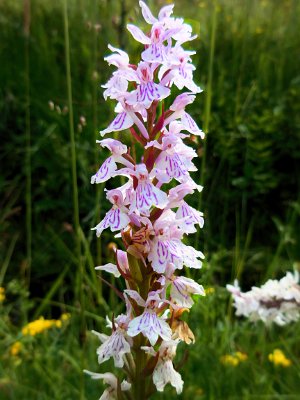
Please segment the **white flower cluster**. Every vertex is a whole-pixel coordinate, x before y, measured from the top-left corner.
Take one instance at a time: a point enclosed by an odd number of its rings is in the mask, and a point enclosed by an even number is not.
[[[300,317],[300,297],[299,274],[296,270],[293,275],[290,271],[281,280],[268,280],[265,284],[260,287],[253,287],[250,291],[243,293],[240,288],[236,280],[233,285],[226,285],[227,289],[232,293],[237,316],[244,316],[248,318],[252,321],[262,320],[266,324],[276,323],[278,325],[285,325],[291,322],[297,321]]]

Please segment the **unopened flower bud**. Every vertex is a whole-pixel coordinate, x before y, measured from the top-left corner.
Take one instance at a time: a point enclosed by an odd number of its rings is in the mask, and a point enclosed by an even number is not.
[[[111,243],[108,243],[107,247],[108,251],[109,251],[114,253],[117,249],[117,245],[113,242],[109,242]]]
[[[63,115],[66,115],[68,112],[69,111],[67,106],[64,106],[62,111]]]
[[[84,116],[80,116],[80,123],[82,126],[86,126],[86,118]]]

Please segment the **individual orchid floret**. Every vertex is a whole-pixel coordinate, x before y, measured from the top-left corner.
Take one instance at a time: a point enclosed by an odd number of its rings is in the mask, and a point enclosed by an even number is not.
[[[179,341],[169,340],[171,341],[163,341],[157,353],[153,348],[144,346],[143,349],[149,354],[153,356],[158,355],[158,360],[153,372],[153,382],[159,392],[163,391],[166,384],[170,383],[176,390],[177,394],[181,394],[183,387],[183,381],[180,374],[175,370],[173,364],[173,360],[176,354],[176,349]]]
[[[182,201],[176,213],[176,218],[181,220],[181,228],[184,232],[185,233],[189,234],[190,233],[194,233],[197,231],[195,227],[195,225],[199,225],[201,229],[202,227],[203,229],[204,222],[203,213],[197,210],[190,206],[184,201]]]
[[[170,209],[180,206],[184,197],[190,194],[193,194],[197,189],[200,193],[201,192],[203,188],[201,185],[197,185],[193,180],[187,180],[189,181],[180,184],[169,190],[168,200],[168,204],[167,208]]]
[[[128,316],[124,315],[120,315],[114,322],[115,329],[110,337],[109,336],[93,331],[92,332],[97,335],[100,340],[103,344],[97,349],[98,361],[99,365],[112,357],[114,360],[115,367],[122,368],[124,365],[124,355],[131,352],[132,338],[128,336],[126,331],[128,326],[129,320]]]
[[[186,42],[191,41],[197,38],[197,34],[192,36],[192,29],[191,25],[184,23],[184,19],[182,18],[167,18],[164,22],[166,29],[176,29],[179,31],[173,35],[173,38],[176,42],[176,46],[179,46]]]
[[[103,147],[107,147],[112,153],[112,155],[106,159],[96,174],[91,177],[91,183],[101,183],[106,181],[115,175],[115,173],[117,170],[117,162],[129,167],[133,165],[121,155],[127,152],[127,146],[123,144],[117,140],[111,139],[104,139],[100,141],[95,141]]]
[[[172,329],[173,333],[172,338],[174,340],[178,340],[176,339],[183,341],[187,344],[189,345],[193,343],[195,343],[195,338],[194,334],[187,323],[183,320],[182,320],[175,318],[172,322]],[[184,309],[180,309],[178,310],[179,312],[183,310],[187,311],[185,307]]]
[[[122,131],[126,129],[130,128],[135,124],[142,135],[145,139],[149,139],[149,135],[142,121],[139,117],[145,110],[141,104],[137,104],[134,106],[129,105],[123,100],[125,99],[120,99],[120,101],[117,105],[115,109],[117,115],[107,128],[99,132],[103,136],[108,133]]]
[[[137,89],[129,93],[125,100],[128,105],[134,105],[141,104],[147,109],[149,108],[154,100],[161,100],[167,97],[170,93],[170,89],[160,84],[155,83],[153,80],[153,73],[155,66],[149,64],[145,62],[140,62],[137,67],[136,74]]]
[[[189,171],[196,171],[197,169],[191,161],[192,158],[196,157],[196,152],[192,149],[184,144],[178,135],[172,133],[172,132],[162,137],[162,143],[155,142],[151,142],[147,145],[152,145],[157,148],[160,148],[162,151],[155,160],[155,173],[156,177],[160,183],[168,183],[174,178],[180,182],[191,180],[189,173]]]
[[[193,79],[193,71],[195,70],[195,66],[191,62],[191,55],[196,53],[192,51],[185,51],[181,46],[176,46],[169,51],[167,56],[167,60],[161,68],[159,72],[159,78],[162,84],[167,84],[171,85],[174,84],[180,91],[185,87],[193,93],[199,93],[202,91],[200,87],[196,85]]]
[[[135,301],[140,307],[145,307],[144,311],[141,315],[136,317],[129,323],[128,328],[127,334],[132,337],[134,337],[141,333],[146,337],[147,337],[152,346],[154,346],[160,336],[163,340],[170,340],[172,335],[171,329],[167,322],[161,317],[158,316],[156,312],[159,304],[162,303],[162,299],[160,297],[158,292],[150,292],[146,302],[141,297],[136,291],[132,290],[125,290],[125,293]]]
[[[162,277],[161,283],[165,285],[166,290],[170,284],[170,293],[171,301],[175,303],[179,306],[185,308],[190,308],[193,306],[194,302],[191,295],[198,295],[205,296],[205,291],[202,285],[200,285],[193,280],[189,278],[182,276],[175,276],[174,273],[175,269],[172,264],[168,264],[165,273],[165,277]]]
[[[114,53],[110,55],[104,58],[104,59],[109,65],[113,65],[117,67],[119,69],[129,69],[129,58],[128,54],[124,51],[114,47],[108,44],[108,48]]]
[[[107,89],[103,93],[105,101],[109,96],[113,100],[120,100],[124,98],[127,94],[128,86],[128,82],[135,81],[136,77],[135,71],[129,67],[127,68],[121,68],[114,72],[111,77],[106,84],[102,85],[102,88]]]
[[[127,53],[108,44],[109,49],[114,52],[114,53],[106,57],[105,58],[109,65],[115,65],[118,69],[113,74],[109,81],[104,85],[101,86],[106,89],[103,94],[106,101],[109,96],[112,99],[118,99],[126,94],[128,87],[128,81],[134,80],[134,72],[130,66],[129,62],[129,58]]]
[[[285,325],[300,319],[300,295],[299,274],[296,270],[294,274],[288,272],[285,277],[279,280],[269,280],[259,288],[254,286],[250,291],[242,293],[237,281],[235,281],[234,285],[226,285],[227,289],[231,292],[234,300],[234,306],[236,309],[236,315],[248,317],[252,321],[262,320],[266,324],[276,323],[278,325]]]
[[[111,373],[103,373],[105,374],[96,373],[86,370],[84,370],[85,373],[91,376],[91,378],[96,380],[98,379],[102,379],[104,383],[108,385],[109,386],[103,393],[99,400],[117,400],[118,398],[118,388],[122,391],[126,391],[130,390],[131,386],[131,384],[125,380],[123,380],[120,384],[117,377]]]
[[[190,93],[185,92],[177,96],[174,101],[170,107],[170,110],[175,112],[176,111],[183,112],[186,106],[193,103],[195,99],[196,96]]]
[[[203,138],[204,140],[204,133],[198,126],[193,118],[188,113],[184,112],[181,118],[181,122],[182,130],[186,130],[190,133],[196,136],[200,136],[202,140]]]
[[[190,25],[184,23],[184,20],[181,18],[175,18],[171,17],[173,11],[174,5],[169,5],[162,8],[159,13],[157,18],[154,17],[149,8],[143,1],[139,2],[142,12],[143,16],[146,22],[153,25],[159,23],[164,26],[166,30],[173,30],[177,29],[175,33],[173,33],[172,38],[180,44],[185,43],[183,42],[194,40],[198,35],[191,36],[192,29]]]
[[[101,136],[103,136],[108,133],[121,131],[130,128],[134,124],[134,120],[131,117],[127,112],[124,111],[119,113],[106,129],[100,131]]]
[[[199,136],[203,139],[204,137],[204,133],[198,126],[194,120],[189,114],[185,112],[186,105],[192,103],[194,100],[194,96],[187,93],[182,93],[184,94],[178,96],[170,107],[170,111],[175,111],[164,120],[164,127],[172,123],[176,122],[177,126],[179,130],[185,130],[194,135]],[[180,122],[175,121],[180,117]]]
[[[145,215],[149,215],[150,209],[153,206],[163,209],[166,205],[168,201],[167,194],[155,186],[150,179],[148,171],[145,164],[137,164],[134,169],[125,168],[118,171],[118,174],[128,176],[128,177],[132,176],[136,178],[137,184],[133,193],[132,202],[130,206],[130,212],[138,212]]]
[[[104,218],[96,227],[91,229],[96,230],[97,237],[99,237],[104,229],[109,228],[112,232],[123,229],[130,223],[130,219],[128,215],[128,210],[124,203],[123,195],[121,191],[117,189],[112,190],[108,191],[106,196],[109,201],[113,204],[113,206],[110,211],[107,212]]]
[[[183,233],[180,229],[176,227],[180,224],[180,220],[175,220],[173,225],[171,227],[165,226],[165,229],[160,225],[158,220],[154,225],[156,235],[151,243],[151,250],[148,255],[148,259],[151,263],[153,270],[159,273],[164,273],[168,264],[173,264],[176,269],[182,269],[184,265],[190,268],[201,269],[203,261],[199,260],[204,258],[203,253],[194,249],[192,246],[188,246],[182,243],[181,238]]]
[[[170,39],[178,32],[178,28],[166,30],[163,24],[157,21],[152,27],[150,36],[151,44],[143,51],[141,55],[143,60],[148,62],[155,63],[164,64],[166,60],[167,55],[169,51],[170,46],[164,46],[164,42]]]

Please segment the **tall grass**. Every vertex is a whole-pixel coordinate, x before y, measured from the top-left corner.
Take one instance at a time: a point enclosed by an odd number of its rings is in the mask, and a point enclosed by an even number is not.
[[[63,0],[64,33],[65,47],[65,55],[66,73],[67,87],[68,103],[69,125],[70,137],[71,159],[72,182],[73,196],[73,203],[75,243],[76,250],[75,252],[78,262],[78,270],[76,273],[76,285],[75,294],[80,303],[80,329],[79,336],[82,346],[81,357],[81,371],[78,371],[80,376],[80,400],[84,400],[84,385],[83,370],[85,366],[85,346],[86,324],[84,311],[85,309],[85,301],[83,288],[84,282],[84,269],[81,252],[80,228],[79,213],[78,188],[77,175],[77,166],[76,149],[74,127],[73,104],[71,70],[70,51],[69,28],[68,9],[67,0]]]
[[[30,36],[30,16],[31,12],[30,5],[30,0],[24,0],[24,57],[25,65],[24,69],[25,75],[25,128],[26,150],[25,164],[26,176],[26,247],[27,262],[26,271],[26,276],[27,286],[30,286],[31,265],[32,259],[32,196],[31,167],[31,138],[30,115],[30,52],[29,48]]]

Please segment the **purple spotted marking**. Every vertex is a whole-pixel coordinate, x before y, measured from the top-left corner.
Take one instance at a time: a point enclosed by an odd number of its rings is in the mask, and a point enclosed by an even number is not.
[[[181,251],[180,250],[173,241],[167,240],[165,241],[158,241],[157,244],[156,252],[158,257],[158,261],[160,265],[164,265],[168,262],[170,262],[174,263],[175,261],[180,259],[181,255],[180,253],[179,254],[177,253]]]
[[[106,178],[109,172],[109,167],[112,161],[112,157],[110,157],[106,159],[96,174],[96,178],[101,180]]]
[[[186,289],[186,285],[179,281],[179,279],[175,279],[173,282],[173,284],[176,288],[179,293],[180,293],[183,298],[188,299],[190,297],[187,293]]]
[[[175,155],[166,155],[165,160],[166,164],[167,163],[166,167],[166,171],[167,175],[171,178],[176,178],[174,179],[180,180],[184,179],[188,173],[188,172],[186,168],[179,155],[177,154],[173,154]]]
[[[116,209],[112,209],[109,211],[107,213],[100,225],[100,228],[105,229],[109,227],[116,230],[120,228],[120,209],[118,208]]]
[[[112,124],[115,129],[120,130],[121,130],[121,129],[124,124],[126,117],[127,114],[125,112],[121,112],[115,119]]]
[[[143,183],[139,183],[139,184],[136,189],[136,201],[137,207],[139,210],[143,210],[148,209],[154,204],[154,205],[158,205],[158,200],[156,195],[153,191],[153,185],[150,183],[145,182]]]

